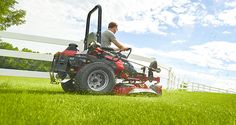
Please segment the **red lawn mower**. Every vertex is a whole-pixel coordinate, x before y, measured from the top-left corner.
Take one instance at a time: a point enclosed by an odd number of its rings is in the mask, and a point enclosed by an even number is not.
[[[110,48],[105,48],[100,46],[101,40],[101,31],[102,9],[100,5],[97,5],[88,13],[87,18],[85,35],[84,44],[84,51],[80,52],[77,48],[77,44],[70,44],[63,52],[59,52],[55,54],[51,66],[50,75],[51,83],[56,84],[60,83],[62,87],[65,92],[79,92],[83,91],[87,92],[104,93],[112,93],[120,95],[124,95],[136,93],[152,93],[158,95],[162,95],[162,87],[163,86],[159,85],[160,81],[160,77],[154,77],[154,72],[160,73],[160,68],[157,67],[157,62],[155,61],[151,63],[148,67],[138,63],[128,60],[128,58],[131,53],[132,49],[130,47],[128,55],[121,54],[121,51],[117,52]],[[94,11],[98,10],[98,20],[97,33],[89,33],[90,21],[90,16]],[[139,64],[143,72],[141,73],[136,71],[131,63]],[[117,79],[121,80],[123,82],[116,83]],[[152,85],[147,85],[146,82],[152,82]],[[146,70],[148,70],[146,75]]]

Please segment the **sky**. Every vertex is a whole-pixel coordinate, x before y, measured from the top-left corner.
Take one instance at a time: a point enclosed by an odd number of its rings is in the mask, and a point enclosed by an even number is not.
[[[16,8],[26,10],[26,23],[22,25],[9,28],[6,31],[58,38],[80,41],[84,39],[85,26],[87,13],[96,5],[100,4],[103,10],[102,21],[102,28],[104,32],[107,28],[107,24],[111,21],[117,22],[119,31],[116,35],[117,39],[125,45],[133,48],[133,53],[149,57],[154,57],[160,63],[172,68],[177,77],[186,81],[190,81],[228,89],[232,89],[236,90],[236,6],[236,0],[118,0],[47,0],[19,0]],[[26,47],[41,52],[54,52],[65,49],[61,46],[44,45],[36,43],[11,41],[12,43],[20,48]],[[96,13],[92,16],[91,23],[91,31],[96,31],[97,19]]]

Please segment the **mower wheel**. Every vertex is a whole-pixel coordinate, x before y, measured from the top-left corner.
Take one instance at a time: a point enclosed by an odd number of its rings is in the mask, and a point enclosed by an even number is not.
[[[64,83],[61,83],[61,85],[62,89],[66,92],[75,92],[76,90],[72,80],[70,80]]]
[[[162,87],[154,86],[156,85],[152,85],[148,88],[150,88],[154,91],[155,91],[157,95],[162,95]]]
[[[80,70],[77,74],[75,78],[75,85],[77,90],[85,91],[90,92],[106,93],[111,92],[115,84],[115,77],[113,69],[108,65],[104,63],[100,62],[95,62],[86,65],[82,68]]]

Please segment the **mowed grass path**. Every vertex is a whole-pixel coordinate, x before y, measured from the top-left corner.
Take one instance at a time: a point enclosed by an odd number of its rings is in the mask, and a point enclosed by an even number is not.
[[[162,97],[130,96],[100,95],[83,95],[72,93],[64,93],[59,85],[51,85],[48,79],[11,77],[0,76],[0,125],[11,124],[54,124],[58,125],[63,124],[83,124],[81,125],[90,124],[103,124],[101,125],[117,124],[121,125],[126,124],[130,125],[145,124],[161,125],[166,124],[174,125],[195,124],[200,124],[204,125],[208,124],[217,125],[236,125],[236,95],[230,94],[199,93],[183,92],[164,92]]]

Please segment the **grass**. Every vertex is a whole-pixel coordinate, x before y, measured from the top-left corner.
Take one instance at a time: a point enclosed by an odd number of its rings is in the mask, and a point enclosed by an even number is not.
[[[155,124],[153,125],[174,124],[180,125],[187,124],[193,124],[232,125],[236,125],[236,95],[230,94],[203,93],[177,92],[164,92],[162,96],[158,97],[132,96],[99,95],[83,95],[72,93],[64,93],[60,87],[60,85],[51,85],[48,79],[30,78],[14,77],[0,76],[0,125],[11,124],[59,124],[101,124],[105,125],[110,124],[127,124],[131,125],[142,124]]]

